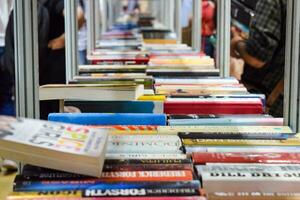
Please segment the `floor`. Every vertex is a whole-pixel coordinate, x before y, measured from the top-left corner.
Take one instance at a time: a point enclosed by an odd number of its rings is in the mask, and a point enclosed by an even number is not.
[[[15,173],[8,175],[4,175],[3,171],[2,174],[0,171],[0,200],[5,200],[8,194],[12,192],[13,182],[16,174]]]

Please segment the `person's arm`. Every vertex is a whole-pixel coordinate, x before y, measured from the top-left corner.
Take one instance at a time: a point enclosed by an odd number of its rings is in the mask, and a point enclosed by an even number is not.
[[[255,15],[252,20],[250,27],[250,34],[248,39],[245,39],[233,32],[233,38],[231,42],[231,55],[234,57],[242,58],[247,64],[255,68],[260,68],[264,67],[267,62],[271,60],[274,53],[279,44],[282,35],[281,31],[283,26],[285,26],[282,21],[282,6],[279,0],[260,0],[257,5]]]
[[[64,33],[58,37],[53,39],[54,40],[49,41],[48,45],[48,49],[49,48],[53,50],[61,49],[65,47],[65,33]],[[84,13],[83,9],[79,6],[78,5],[77,12],[77,17],[78,25],[79,29],[84,25],[85,21]],[[65,15],[65,11],[64,9],[62,13],[64,17]]]

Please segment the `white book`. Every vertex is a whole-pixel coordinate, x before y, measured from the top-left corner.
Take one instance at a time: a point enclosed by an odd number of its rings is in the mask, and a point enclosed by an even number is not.
[[[100,177],[104,161],[109,130],[105,129],[93,129],[85,127],[60,123],[56,123],[38,120],[26,119],[17,119],[8,117],[0,116],[0,156],[5,158],[14,160],[47,168],[51,168],[64,171]]]
[[[109,136],[107,152],[110,153],[137,153],[141,153],[146,154],[150,153],[157,154],[164,154],[173,153],[178,154],[182,153],[181,148],[182,144],[180,138],[175,135],[111,135]]]
[[[180,79],[176,79],[160,78],[155,78],[155,84],[177,84],[179,83],[183,85],[184,84],[239,84],[238,80],[234,78],[216,78],[208,77],[206,78],[199,78],[183,79],[185,78]]]
[[[254,192],[258,191],[271,192],[294,192],[299,190],[300,178],[299,165],[277,165],[279,166],[271,165],[236,165],[236,167],[233,165],[224,165],[223,167],[220,165],[209,165],[207,166],[197,166],[198,173],[201,177],[204,189],[207,193],[216,192]]]
[[[40,93],[40,100],[60,100],[64,99],[69,100],[74,100],[107,101],[113,100],[116,101],[127,101],[136,100],[144,94],[144,85],[138,85],[130,84],[126,85],[116,84],[70,84],[66,85],[62,84],[58,84],[56,85],[47,85],[41,86],[39,91]]]

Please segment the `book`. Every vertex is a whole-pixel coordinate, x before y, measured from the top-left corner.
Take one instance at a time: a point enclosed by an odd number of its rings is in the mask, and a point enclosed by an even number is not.
[[[26,163],[55,169],[93,176],[100,177],[104,161],[107,143],[108,131],[104,129],[93,129],[86,127],[60,123],[56,123],[44,121],[27,119],[22,118],[18,119],[2,116],[0,116],[0,156],[9,159],[15,160]]]
[[[79,68],[79,73],[144,73],[146,70],[146,65],[80,65]]]
[[[153,182],[157,181],[161,182],[184,181],[193,181],[193,173],[189,170],[166,170],[144,171],[141,170],[137,171],[130,171],[103,171],[100,178],[95,178],[80,176],[69,174],[65,174],[60,172],[56,173],[55,172],[51,174],[52,176],[45,177],[41,176],[26,176],[18,175],[15,180],[15,184],[21,184],[25,183],[38,184],[44,182],[49,182],[50,184],[61,183],[67,184],[74,181],[79,181],[83,183],[91,181],[103,182],[136,182],[140,181],[147,182]],[[59,176],[61,178],[55,178]]]
[[[202,140],[208,139],[212,139],[218,140],[216,139],[225,140],[229,139],[244,140],[283,140],[291,138],[295,135],[291,134],[287,134],[281,133],[280,134],[274,133],[257,133],[253,132],[245,133],[222,133],[220,132],[216,133],[196,132],[180,132],[179,131],[178,136],[183,139],[204,139]]]
[[[182,144],[180,139],[178,136],[170,135],[110,135],[108,140],[108,144],[107,151],[109,153],[140,153],[163,154],[174,153],[178,154],[182,153],[181,148]]]
[[[134,171],[165,170],[186,170],[193,171],[193,167],[192,163],[190,159],[142,159],[140,160],[134,159],[130,160],[106,160],[105,163],[103,171],[130,171],[130,170]]]
[[[209,76],[219,76],[219,69],[186,69],[188,68],[180,69],[167,69],[161,68],[163,69],[148,69],[146,70],[146,74],[151,75],[157,77],[164,77],[168,76],[181,78],[182,77],[190,77]]]
[[[116,197],[119,196],[178,196],[192,196],[199,195],[200,182],[196,180],[190,181],[166,182],[110,182],[88,181],[84,182],[79,180],[80,181],[73,181],[66,184],[62,181],[52,182],[41,182],[37,183],[33,182],[29,182],[17,183],[14,188],[15,192],[42,192],[47,194],[47,192],[70,191],[83,191],[82,197],[107,197],[112,196]],[[134,191],[139,190],[143,192],[139,195],[138,194],[140,193],[132,194],[127,193],[132,190]],[[111,191],[115,191],[115,193],[111,195]],[[122,193],[117,191],[123,191]]]
[[[205,100],[199,99],[195,100],[185,99],[167,99],[164,103],[164,113],[169,114],[214,114],[218,115],[227,114],[263,114],[264,110],[263,104],[260,99],[217,99]]]
[[[163,153],[159,154],[147,153],[108,153],[105,155],[106,159],[106,160],[123,159],[131,160],[132,159],[142,159],[140,160],[147,159],[187,159],[187,155],[180,152],[181,153]]]
[[[115,125],[111,126],[90,126],[88,127],[97,128],[106,128],[110,130],[109,133],[111,135],[154,135],[158,134],[157,127],[157,126],[148,125],[144,126],[138,126],[130,125],[126,126],[118,125]]]
[[[300,198],[300,193],[298,192],[268,192],[256,191],[254,192],[220,192],[210,193],[207,195],[210,200],[254,200],[252,199],[259,200],[299,200]]]
[[[72,106],[77,108],[83,113],[142,113],[146,113],[163,114],[163,101],[154,101],[150,100],[144,101],[140,100],[134,101],[83,101],[73,100],[71,101],[65,101],[64,105],[67,106]]]
[[[271,192],[293,192],[298,191],[298,187],[300,180],[300,176],[299,171],[300,165],[251,165],[247,164],[243,165],[232,165],[216,164],[214,165],[200,166],[196,166],[198,172],[201,177],[202,181],[203,187],[207,193],[220,192],[254,192],[258,191]]]
[[[299,153],[300,151],[300,147],[296,146],[247,146],[219,146],[221,145],[215,146],[192,146],[184,145],[184,152],[188,154],[190,154],[194,152],[203,152],[222,153],[237,153],[241,152],[245,153],[249,152],[260,153],[287,153]]]
[[[183,143],[184,145],[195,146],[299,146],[300,144],[300,140],[298,139],[277,140],[251,140],[231,139],[183,139]]]
[[[234,78],[222,78],[216,77],[218,78],[212,77],[197,78],[193,78],[187,77],[189,78],[179,78],[181,79],[175,78],[155,78],[155,83],[158,84],[177,84],[179,83],[183,85],[186,84],[239,84],[238,80]]]
[[[53,85],[45,85],[40,87],[39,92],[40,96],[40,100],[57,100],[61,99],[78,100],[95,100],[102,101],[111,100],[126,101],[135,100],[144,94],[144,85],[127,84],[129,85],[106,84],[100,85],[102,84],[68,84],[70,85],[59,84]]]
[[[224,126],[239,126],[237,125],[244,126],[283,126],[283,118],[257,118],[253,117],[253,118],[249,117],[245,118],[241,117],[242,118],[234,117],[213,117],[211,118],[190,119],[180,119],[168,120],[168,124],[172,126],[182,126],[193,125],[191,126],[200,125],[205,125],[209,126],[213,125]]]
[[[255,152],[257,153],[246,152],[242,153],[238,152],[234,153],[235,152],[221,153],[204,153],[196,152],[192,154],[193,163],[196,164],[217,163],[256,163],[277,164],[300,164],[300,154],[298,153],[273,153],[269,152],[263,153]]]
[[[171,134],[176,135],[180,132],[197,132],[216,133],[258,133],[275,133],[279,134],[284,133],[291,134],[294,132],[287,126],[161,126],[157,127],[159,133],[162,134]]]
[[[81,192],[77,191],[73,192],[57,192],[55,193],[51,192],[41,193],[37,193],[29,192],[31,193],[19,192],[15,192],[10,195],[7,199],[8,200],[18,200],[26,198],[26,199],[35,200],[46,200],[50,198],[52,199],[59,200],[78,200],[82,199],[91,200],[139,200],[145,200],[145,198],[145,197],[130,197],[132,196],[124,197],[105,197],[105,199],[102,197],[95,197],[91,198],[85,197],[78,197],[81,196]],[[191,196],[182,196],[162,197],[149,197],[151,196],[147,197],[146,198],[148,200],[206,200],[205,197]],[[125,193],[128,192],[129,194],[129,191],[124,191]]]
[[[146,125],[151,125],[155,126],[162,125],[162,126],[166,125],[166,115],[164,114],[134,113],[117,113],[113,114],[97,113],[61,113],[50,113],[47,120],[52,121],[70,123],[76,124],[87,125]]]

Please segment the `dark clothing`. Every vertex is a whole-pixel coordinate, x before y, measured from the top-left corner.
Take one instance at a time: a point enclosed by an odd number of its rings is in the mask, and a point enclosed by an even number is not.
[[[50,24],[49,41],[60,36],[65,32],[64,27],[64,18],[63,14],[64,6],[64,0],[48,0],[44,1],[44,3],[45,8],[47,8],[49,14],[50,20]]]
[[[48,49],[47,55],[46,62],[45,66],[41,69],[40,74],[40,85],[51,84],[64,84],[66,80],[66,75],[65,70],[66,72],[65,57],[65,48],[57,50]],[[63,12],[64,10],[64,0],[43,0],[45,4],[43,4],[48,11],[50,19],[49,28],[49,38],[48,42],[62,35],[65,31],[65,24]],[[49,113],[55,112],[59,112],[59,101],[40,101],[40,119],[47,119]]]
[[[3,55],[0,59],[0,110],[9,110],[9,113],[13,113],[11,108],[8,109],[8,104],[13,106],[12,97],[14,92],[13,90],[15,82],[15,58],[14,35],[14,27],[13,12],[11,12],[6,30],[5,39],[5,50]],[[38,31],[39,49],[38,47],[39,53],[39,65],[42,66],[46,56],[48,40],[48,36],[49,18],[47,10],[41,5],[43,4],[38,3],[37,13],[38,15]]]
[[[51,84],[61,84],[65,83],[65,49],[55,50],[48,49],[47,56],[45,60],[45,65],[41,68],[40,75],[40,85]],[[50,20],[49,21],[49,35],[48,42],[60,36],[65,32],[64,27],[64,18],[63,14],[64,6],[64,0],[44,0],[43,6],[48,10]]]
[[[255,15],[251,21],[249,38],[246,43],[247,45],[247,52],[252,56],[262,61],[266,62],[266,64],[263,68],[259,69],[254,68],[248,65],[245,65],[244,72],[242,76],[242,82],[253,86],[258,89],[262,93],[266,94],[267,97],[271,93],[278,83],[284,76],[285,46],[286,10],[286,0],[260,0],[257,4],[255,12]],[[278,117],[283,115],[282,100],[283,102],[283,95],[280,95],[281,100],[277,100],[271,108],[270,113],[271,114]]]

